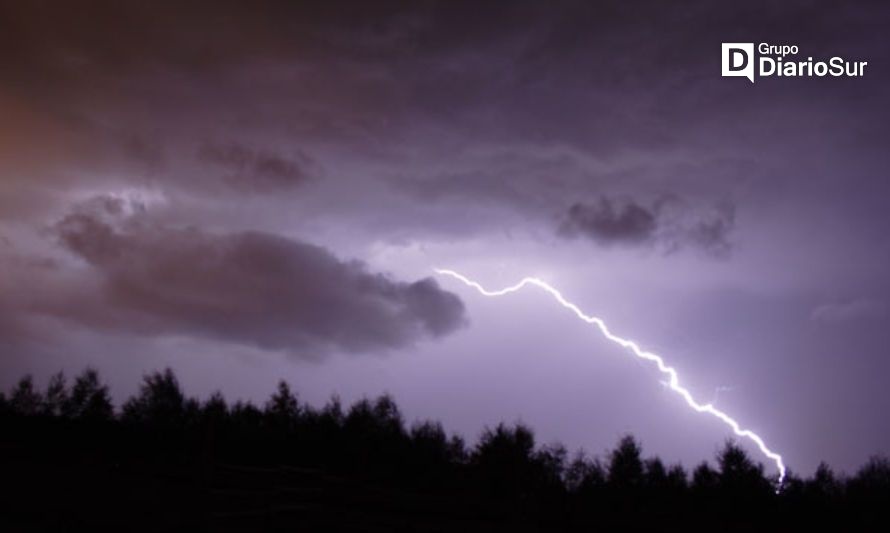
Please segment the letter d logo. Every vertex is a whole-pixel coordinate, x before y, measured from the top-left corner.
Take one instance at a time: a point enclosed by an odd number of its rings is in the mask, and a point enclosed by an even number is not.
[[[747,77],[753,84],[754,80],[754,47],[753,43],[722,43],[722,76],[727,77]]]

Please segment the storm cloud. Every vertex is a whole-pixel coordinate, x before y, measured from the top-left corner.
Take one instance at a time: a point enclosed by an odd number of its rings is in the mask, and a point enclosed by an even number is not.
[[[615,200],[605,196],[592,203],[576,203],[569,207],[557,231],[563,237],[583,237],[605,246],[612,245],[658,247],[667,254],[685,248],[693,248],[715,257],[725,257],[732,251],[729,237],[735,222],[735,209],[730,203],[707,210],[693,209],[685,202],[673,197],[660,198],[648,208],[634,200]]]
[[[299,152],[290,157],[267,151],[254,149],[237,143],[205,143],[199,149],[197,155],[200,160],[222,170],[224,174],[224,181],[240,190],[252,190],[260,192],[272,192],[290,189],[303,183],[309,179],[310,175],[306,168],[310,163],[309,158]]]
[[[612,201],[607,198],[601,198],[598,204],[588,205],[578,203],[571,206],[568,210],[566,219],[560,229],[566,235],[582,234],[592,239],[605,244],[620,243],[640,243],[650,241],[653,237],[657,226],[655,213],[633,202],[629,202],[619,207],[615,207]]]
[[[384,275],[371,273],[360,261],[342,261],[322,247],[263,232],[250,231],[218,235],[191,228],[172,228],[128,220],[118,224],[98,213],[78,212],[65,216],[55,227],[60,242],[87,265],[95,281],[95,290],[71,293],[69,301],[45,305],[43,311],[93,327],[150,335],[171,334],[205,337],[285,351],[310,358],[334,349],[355,352],[379,351],[404,347],[424,338],[435,338],[451,333],[464,323],[464,306],[457,296],[441,289],[435,280],[428,278],[411,283],[399,282]]]

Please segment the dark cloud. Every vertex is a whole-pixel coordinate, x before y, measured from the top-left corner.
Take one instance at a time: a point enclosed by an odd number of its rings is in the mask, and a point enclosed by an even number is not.
[[[266,233],[250,232],[216,235],[193,229],[174,229],[128,220],[114,225],[114,212],[98,212],[75,212],[63,218],[55,228],[63,246],[85,261],[96,281],[88,291],[75,291],[65,300],[42,305],[43,311],[93,327],[147,334],[179,334],[213,338],[274,349],[283,349],[301,356],[314,356],[332,349],[359,352],[400,348],[421,339],[446,335],[464,323],[464,308],[457,296],[441,289],[432,278],[406,284],[369,271],[360,261],[341,261],[324,248]]]
[[[596,203],[576,203],[569,207],[558,230],[559,234],[565,237],[582,236],[602,245],[657,246],[668,254],[688,247],[698,249],[711,256],[724,257],[730,253],[732,248],[729,237],[735,223],[735,212],[733,204],[724,204],[705,211],[691,208],[687,203],[675,197],[663,197],[647,207],[633,200],[615,200],[602,195]]]
[[[560,2],[556,7],[532,2],[491,3],[439,2],[310,3],[189,1],[163,6],[93,0],[73,6],[27,2],[0,4],[0,115],[0,171],[20,182],[14,192],[0,182],[0,208],[37,211],[54,202],[44,181],[72,179],[71,188],[107,179],[131,183],[150,176],[152,183],[169,190],[209,191],[225,201],[231,191],[276,192],[301,184],[307,173],[301,157],[280,152],[296,143],[321,164],[341,161],[363,169],[362,178],[378,174],[416,177],[407,166],[438,167],[445,180],[418,180],[417,190],[432,197],[479,198],[526,213],[556,195],[560,208],[579,195],[604,190],[597,181],[655,178],[672,180],[671,191],[725,186],[735,173],[706,166],[709,158],[735,157],[748,140],[761,138],[755,118],[765,118],[776,126],[802,124],[795,114],[815,90],[818,109],[856,106],[880,108],[884,92],[860,87],[857,98],[837,98],[843,84],[799,84],[790,92],[778,83],[755,90],[720,79],[716,43],[729,39],[769,39],[777,36],[749,31],[764,21],[763,8],[691,2],[681,10],[661,2]],[[886,10],[844,9],[793,2],[782,7],[770,6],[768,19],[788,41],[835,50],[852,46],[834,28],[840,19],[860,39],[886,26]],[[565,171],[530,168],[526,158],[516,165],[485,161],[456,170],[450,167],[476,153],[511,146],[517,153],[558,146],[582,153],[577,172],[598,177],[580,185],[566,180]],[[885,131],[887,120],[877,111],[867,125],[839,123],[809,131],[858,132],[862,145]],[[213,144],[200,150],[212,164],[192,169],[195,138],[237,138],[239,144]],[[850,51],[878,61],[886,48],[862,45]],[[675,166],[693,158],[702,167],[695,172]],[[631,184],[626,189],[636,196],[647,186]],[[412,214],[397,221],[422,227]],[[757,169],[745,169],[745,180],[757,178]],[[352,194],[357,179],[342,186]],[[801,139],[809,154],[818,149]]]
[[[732,247],[729,236],[735,226],[735,207],[731,204],[724,204],[705,214],[701,215],[681,234],[679,246],[681,246],[684,240],[692,245],[701,249],[713,256],[726,257],[731,253]]]
[[[294,188],[309,179],[307,168],[310,164],[309,157],[297,151],[293,157],[286,157],[269,151],[253,149],[237,143],[205,143],[198,150],[198,159],[225,170],[224,180],[235,188],[264,191],[271,191]]]
[[[561,233],[568,235],[575,235],[579,234],[604,244],[616,244],[621,243],[636,244],[648,242],[653,238],[657,226],[655,213],[633,202],[628,202],[618,207],[609,198],[603,197],[595,204],[586,204],[576,203],[569,208],[565,219],[560,229]]]

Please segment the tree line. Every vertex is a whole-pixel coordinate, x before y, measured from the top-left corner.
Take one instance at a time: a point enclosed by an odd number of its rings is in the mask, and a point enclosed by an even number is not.
[[[193,491],[208,490],[221,467],[232,464],[245,468],[290,465],[408,494],[442,496],[451,508],[447,512],[529,528],[583,530],[592,527],[658,527],[662,530],[784,528],[809,524],[847,529],[867,529],[885,526],[890,495],[890,460],[875,455],[852,475],[837,474],[823,462],[810,478],[790,472],[781,486],[733,440],[727,440],[711,462],[703,462],[688,472],[681,464],[666,465],[659,457],[646,457],[639,442],[631,435],[622,436],[614,448],[600,456],[590,456],[581,451],[572,454],[561,444],[538,445],[533,430],[520,422],[487,428],[473,445],[435,421],[406,422],[392,396],[358,400],[347,408],[335,397],[320,408],[305,404],[284,380],[262,406],[242,401],[230,403],[218,392],[203,400],[187,396],[171,369],[147,374],[137,393],[115,410],[108,387],[95,369],[86,369],[70,383],[61,372],[52,376],[43,388],[27,375],[0,397],[0,424],[5,463],[43,465],[49,460],[63,465],[96,464],[112,468],[177,469],[188,474]]]

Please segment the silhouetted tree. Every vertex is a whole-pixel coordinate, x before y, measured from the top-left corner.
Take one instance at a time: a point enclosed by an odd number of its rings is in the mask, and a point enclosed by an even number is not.
[[[848,482],[848,490],[852,498],[873,503],[882,502],[886,505],[890,504],[890,459],[884,456],[874,455],[866,462]]]
[[[467,463],[469,459],[469,453],[465,441],[460,435],[454,434],[448,440],[449,455],[455,465],[463,465]]]
[[[725,444],[723,449],[719,452],[717,457],[719,469],[718,483],[722,492],[735,501],[740,498],[764,497],[772,491],[769,481],[764,477],[762,465],[754,463],[743,449],[730,439]]]
[[[700,494],[711,494],[715,491],[719,484],[719,477],[717,472],[706,462],[702,462],[693,470],[692,479],[692,489]]]
[[[143,475],[151,495],[169,489],[179,496],[204,494],[194,502],[210,501],[220,493],[227,502],[250,499],[250,517],[272,506],[289,506],[288,498],[313,498],[306,509],[330,504],[313,486],[344,487],[349,500],[361,506],[362,490],[375,494],[362,513],[401,508],[403,502],[379,503],[411,494],[425,511],[433,500],[499,529],[556,531],[645,530],[666,526],[685,531],[711,529],[739,531],[773,529],[884,530],[890,505],[890,459],[874,456],[851,477],[838,476],[823,462],[808,480],[788,470],[782,492],[777,494],[762,468],[731,440],[716,454],[716,469],[703,462],[693,470],[690,482],[682,465],[666,466],[658,456],[642,460],[640,443],[627,434],[602,461],[579,452],[569,461],[564,445],[536,446],[533,430],[522,424],[487,427],[470,453],[460,436],[449,436],[438,421],[415,422],[407,432],[399,407],[389,395],[356,401],[346,413],[336,395],[321,410],[298,402],[297,396],[283,380],[261,409],[246,401],[230,406],[218,391],[202,402],[186,397],[171,369],[146,375],[137,394],[126,402],[121,416],[116,419],[108,392],[95,370],[85,369],[68,389],[63,373],[52,375],[44,392],[36,390],[31,376],[25,376],[6,394],[0,393],[0,435],[12,461],[3,472],[47,470],[33,460],[50,456],[61,472],[96,478],[102,487],[119,474],[124,481],[109,486],[139,485]],[[510,529],[493,525],[505,519],[512,522]]]
[[[583,451],[579,451],[568,465],[564,476],[567,488],[569,491],[588,495],[603,488],[606,485],[607,473],[606,469],[597,458],[589,459]]]
[[[690,491],[697,510],[696,514],[700,520],[706,522],[714,520],[724,511],[717,508],[718,499],[719,475],[707,462],[702,462],[693,469]]]
[[[206,476],[210,479],[213,475],[215,463],[219,454],[220,432],[224,433],[230,417],[229,410],[225,400],[221,393],[216,391],[200,406],[199,424],[203,431],[202,465]]]
[[[820,462],[811,480],[804,482],[804,490],[808,492],[808,496],[817,498],[821,500],[834,499],[838,497],[841,491],[840,483],[829,465],[824,462]]]
[[[681,465],[675,465],[668,469],[659,457],[653,457],[644,461],[643,466],[644,473],[643,488],[641,492],[641,506],[645,507],[647,513],[654,518],[658,516],[668,516],[674,513],[674,509],[678,507],[686,493],[686,475]]]
[[[107,386],[101,383],[98,372],[94,369],[88,367],[76,378],[70,393],[62,407],[62,411],[65,416],[70,418],[97,421],[107,421],[113,417],[114,411]]]
[[[541,477],[540,482],[554,487],[558,485],[564,488],[564,477],[567,465],[568,450],[560,443],[555,443],[544,446],[534,454],[534,460],[540,467]]]
[[[688,487],[688,481],[686,472],[681,464],[676,464],[669,468],[667,479],[667,485],[668,489],[678,492],[684,492]]]
[[[611,452],[608,473],[608,482],[611,487],[618,490],[627,490],[639,488],[643,485],[644,468],[641,456],[641,447],[632,435],[625,435],[619,442],[617,448]]]
[[[216,422],[222,421],[226,419],[229,413],[228,407],[224,397],[219,391],[215,391],[204,403],[202,407],[202,412],[204,419]]]
[[[35,389],[32,376],[27,375],[20,379],[20,380],[12,391],[9,402],[11,410],[16,414],[23,416],[33,416],[40,412],[43,399],[40,393]]]
[[[413,424],[410,433],[410,438],[416,455],[425,462],[439,464],[455,464],[463,462],[466,458],[466,452],[463,440],[456,435],[449,439],[440,422],[436,421],[425,421]]]
[[[128,400],[124,405],[122,415],[124,420],[133,423],[142,423],[156,425],[168,425],[181,423],[185,417],[186,411],[186,399],[173,372],[169,367],[162,372],[155,372],[145,376],[138,395]]]
[[[297,398],[285,381],[281,380],[278,384],[276,390],[265,404],[264,413],[264,426],[269,435],[271,441],[265,452],[284,462],[288,462],[291,455],[295,455],[296,447],[299,443],[295,439],[297,428],[301,420],[301,412]]]
[[[656,492],[662,491],[666,488],[668,478],[667,471],[662,462],[659,458],[654,457],[645,460],[643,465],[645,486],[650,490]]]
[[[384,431],[393,436],[400,437],[405,435],[403,416],[393,398],[388,394],[384,394],[377,398],[373,407],[373,415],[377,425]]]
[[[865,465],[860,468],[852,480],[853,484],[861,487],[873,489],[884,490],[890,489],[890,459],[881,455],[876,455],[869,458]]]
[[[402,463],[405,459],[405,451],[409,442],[408,436],[404,428],[402,415],[391,396],[384,394],[376,399],[373,403],[367,399],[362,399],[351,406],[343,421],[343,443],[347,448],[347,460],[352,464],[351,468],[355,470],[366,464],[379,465],[374,475],[397,475],[407,473],[393,469],[394,465]]]
[[[319,418],[328,424],[333,427],[338,427],[342,426],[344,418],[343,410],[340,398],[336,395],[332,395],[332,396],[320,412]]]
[[[237,425],[241,431],[245,431],[254,432],[258,431],[262,424],[262,412],[250,402],[237,401],[232,407],[230,412],[233,423]]]
[[[292,429],[293,425],[300,416],[300,410],[297,396],[291,392],[289,385],[282,379],[278,384],[276,392],[271,397],[267,403],[265,409],[267,415],[284,429]]]
[[[463,464],[466,458],[466,452],[463,440],[456,436],[449,438],[440,422],[425,421],[413,423],[409,435],[409,467],[413,474],[415,484],[430,488],[452,484],[455,467]]]
[[[340,459],[345,452],[344,447],[345,438],[342,431],[344,416],[342,405],[338,395],[333,395],[321,409],[315,409],[307,406],[303,409],[301,438],[305,455],[318,463],[323,464],[338,471],[348,467]]]
[[[372,404],[369,400],[363,399],[352,405],[344,420],[344,429],[350,433],[364,433],[371,437],[382,439],[397,438],[404,435],[404,428],[402,415],[390,395],[382,395]]]
[[[51,416],[60,416],[64,414],[65,405],[69,402],[66,381],[63,372],[59,372],[50,377],[46,391],[43,396],[43,402],[41,410],[44,415]]]
[[[487,497],[494,501],[501,501],[513,505],[521,501],[525,502],[529,499],[533,486],[535,471],[533,456],[535,444],[533,430],[517,422],[512,429],[501,423],[492,429],[486,427],[470,459],[478,478],[481,488],[487,492]]]
[[[890,518],[890,460],[886,457],[877,455],[871,457],[848,481],[846,485],[846,502],[848,506],[848,512],[856,519],[851,523],[858,528],[870,530],[884,530]]]

